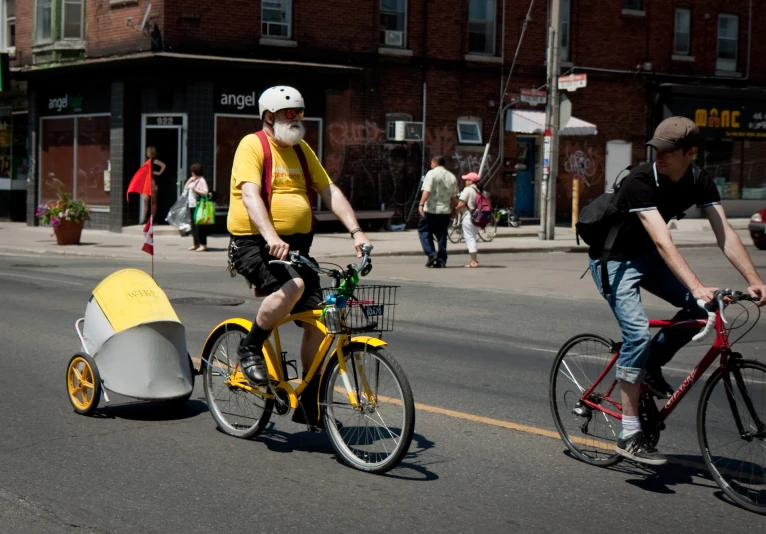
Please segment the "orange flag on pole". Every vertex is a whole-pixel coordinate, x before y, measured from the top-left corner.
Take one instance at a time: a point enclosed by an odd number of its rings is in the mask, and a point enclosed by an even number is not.
[[[134,175],[128,186],[126,196],[129,201],[129,193],[138,193],[151,196],[152,192],[152,160],[150,159],[144,163]]]

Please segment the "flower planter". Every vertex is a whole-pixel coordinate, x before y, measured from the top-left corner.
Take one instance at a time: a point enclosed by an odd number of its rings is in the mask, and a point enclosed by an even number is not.
[[[58,245],[74,245],[79,244],[84,223],[82,222],[74,222],[63,220],[58,227],[53,229]]]

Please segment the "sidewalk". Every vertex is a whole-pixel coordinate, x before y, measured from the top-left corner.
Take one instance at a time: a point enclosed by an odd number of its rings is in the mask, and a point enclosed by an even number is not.
[[[30,227],[23,223],[0,222],[0,253],[51,254],[145,260],[149,256],[140,250],[144,241],[141,226],[124,227],[123,233],[114,233],[103,230],[83,230],[81,244],[76,246],[58,246],[49,227]],[[570,228],[557,227],[554,241],[542,241],[537,238],[539,226],[523,226],[519,228],[498,227],[498,234],[491,243],[479,242],[479,254],[531,252],[587,252],[587,245],[577,245],[574,233]],[[225,263],[229,239],[228,235],[213,235],[208,238],[208,251],[203,253],[187,251],[192,242],[191,237],[181,237],[173,227],[161,226],[155,229],[155,260],[160,260],[207,265]],[[376,232],[367,234],[374,246],[376,256],[418,256],[423,254],[416,229],[397,232]],[[670,230],[678,247],[715,246],[715,238],[706,220],[672,221]],[[323,258],[353,258],[355,254],[347,233],[316,234],[312,249]],[[748,219],[732,219],[731,223],[746,245],[752,244],[747,228]],[[467,254],[465,243],[449,244],[450,254]]]

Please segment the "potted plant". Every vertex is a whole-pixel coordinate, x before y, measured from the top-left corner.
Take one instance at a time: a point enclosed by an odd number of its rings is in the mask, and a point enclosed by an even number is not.
[[[43,203],[37,208],[36,215],[42,224],[51,226],[56,237],[58,245],[68,245],[79,244],[82,230],[85,222],[90,219],[90,209],[85,202],[78,199],[74,199],[62,189],[59,189],[56,200]]]

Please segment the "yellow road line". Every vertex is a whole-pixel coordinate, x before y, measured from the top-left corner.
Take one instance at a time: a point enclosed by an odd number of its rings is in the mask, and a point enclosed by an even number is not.
[[[561,439],[560,435],[556,432],[521,424],[476,415],[447,409],[415,402],[415,408],[422,411],[444,415],[455,418],[481,423],[540,436],[556,439]],[[593,439],[570,436],[570,439],[577,444],[594,447],[610,451],[614,450],[616,444]],[[401,405],[401,401],[395,398],[380,396],[377,400]],[[345,393],[345,390],[339,387],[333,388],[340,393]]]
[[[428,412],[440,414],[456,418],[490,425],[531,434],[561,440],[559,433],[539,428],[481,416],[451,410],[419,403],[415,403],[416,409]],[[602,441],[569,436],[573,442],[583,445],[588,445],[608,450],[614,450],[615,445]]]

